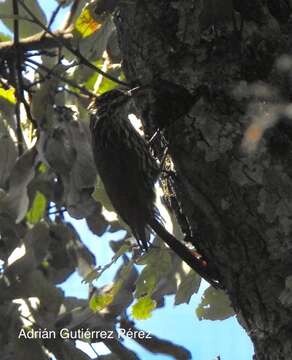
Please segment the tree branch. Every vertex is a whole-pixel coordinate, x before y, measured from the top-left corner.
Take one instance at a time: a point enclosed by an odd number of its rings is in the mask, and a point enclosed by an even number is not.
[[[48,74],[46,75],[52,75],[62,81],[79,90],[84,94],[91,97],[96,97],[96,94],[77,84],[73,81],[55,72],[54,70],[47,67],[46,66],[31,59],[27,59],[26,62],[34,65],[43,70]],[[35,69],[33,70],[37,71],[39,70]]]
[[[63,43],[62,38],[58,37],[44,25],[42,23],[33,13],[22,0],[18,0],[19,3],[35,22],[38,25],[47,33],[48,33],[53,37],[59,42],[59,45],[63,46],[80,60],[81,63],[92,69],[101,75],[120,85],[122,85],[128,88],[130,88],[129,84],[126,83],[104,72],[94,65],[83,56],[80,52],[80,51],[65,43]]]
[[[48,24],[48,29],[50,29],[55,20],[56,17],[63,5],[64,1],[60,1],[60,2],[53,12]]]
[[[63,30],[65,30],[69,28],[73,21],[76,13],[78,9],[80,2],[80,0],[75,0],[72,5],[70,13],[63,27]]]
[[[16,56],[13,68],[15,83],[16,96],[17,100],[15,107],[16,125],[17,146],[18,148],[18,156],[21,156],[23,152],[23,137],[21,129],[20,105],[20,102],[23,97],[23,86],[21,66],[22,66],[21,61],[21,53],[19,50],[19,26],[18,17],[19,13],[18,4],[17,0],[13,0],[13,13],[15,17],[13,22],[14,26],[14,45],[16,49]]]
[[[64,47],[71,46],[71,40],[73,39],[73,35],[70,33],[53,32],[53,36],[47,33],[39,33],[35,35],[26,38],[19,41],[18,47],[22,52],[27,51],[39,50],[57,48],[55,47],[60,47],[60,43],[64,44]],[[13,56],[16,50],[14,45],[14,41],[9,41],[5,42],[0,42],[0,57],[8,57],[9,55]]]

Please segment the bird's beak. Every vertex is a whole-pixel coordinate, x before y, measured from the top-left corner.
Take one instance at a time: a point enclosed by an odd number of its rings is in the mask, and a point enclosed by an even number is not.
[[[150,85],[142,85],[144,86],[139,86],[129,90],[128,93],[131,96],[144,96],[148,91],[150,87],[148,86]]]

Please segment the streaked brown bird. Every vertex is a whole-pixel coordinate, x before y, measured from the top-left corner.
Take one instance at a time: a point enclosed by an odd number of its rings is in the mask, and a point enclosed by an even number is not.
[[[150,152],[147,143],[137,132],[128,120],[127,112],[125,108],[131,96],[119,90],[112,90],[96,99],[95,103],[92,108],[90,127],[92,135],[93,154],[99,175],[104,184],[105,189],[114,207],[123,220],[128,224],[137,240],[143,249],[147,250],[146,230],[150,218],[155,218],[157,213],[154,205],[155,197],[154,186],[159,174],[159,167]]]
[[[208,267],[206,261],[198,258],[182,243],[166,230],[159,220],[159,215],[154,204],[155,198],[154,186],[158,178],[159,172],[159,167],[151,153],[147,143],[138,133],[129,122],[127,104],[130,99],[130,95],[119,90],[111,90],[96,99],[91,108],[91,118],[90,125],[94,158],[99,175],[103,183],[108,196],[117,212],[125,222],[129,225],[141,248],[147,250],[148,246],[146,233],[147,227],[152,228],[161,239],[184,261],[215,287],[221,286],[216,280],[218,276],[213,270]]]

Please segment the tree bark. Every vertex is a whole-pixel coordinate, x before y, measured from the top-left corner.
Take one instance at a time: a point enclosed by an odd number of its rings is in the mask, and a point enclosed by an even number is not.
[[[253,341],[257,360],[276,360],[292,358],[292,336],[291,307],[281,304],[280,297],[285,288],[285,280],[291,274],[292,186],[290,164],[291,143],[287,144],[290,150],[279,156],[271,150],[265,140],[261,140],[256,153],[247,156],[242,150],[242,140],[253,115],[248,109],[247,97],[240,99],[235,96],[238,85],[244,86],[259,81],[275,84],[278,80],[274,64],[280,54],[287,53],[290,46],[288,17],[291,10],[288,1],[253,1],[238,2],[214,0],[202,1],[173,1],[141,0],[137,1],[121,1],[115,18],[123,57],[123,67],[128,81],[134,85],[165,84],[174,85],[174,97],[158,96],[156,91],[149,98],[147,111],[142,109],[146,130],[153,125],[163,129],[177,174],[175,186],[179,202],[190,226],[194,244],[218,273],[236,311],[239,321]],[[194,100],[185,115],[167,113],[167,119],[156,108],[167,109],[187,108],[185,101]],[[190,97],[180,96],[184,92]]]

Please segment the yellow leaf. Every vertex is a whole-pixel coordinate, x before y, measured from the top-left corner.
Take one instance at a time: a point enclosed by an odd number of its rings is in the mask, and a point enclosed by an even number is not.
[[[112,303],[114,295],[112,291],[111,292],[99,295],[93,295],[90,300],[89,302],[89,306],[90,308],[93,312],[97,312],[103,309],[109,305],[111,303]]]
[[[16,103],[15,90],[13,87],[8,88],[10,89],[5,89],[2,87],[0,87],[0,97],[1,97],[13,104],[15,104]]]
[[[39,222],[43,217],[46,210],[47,203],[47,199],[46,198],[41,192],[37,191],[36,193],[31,207],[27,213],[26,217],[27,221],[31,224],[35,224]]]
[[[152,312],[156,307],[156,301],[152,300],[149,296],[144,296],[146,297],[141,297],[137,302],[137,303],[133,305],[132,310],[132,315],[134,319],[138,320],[142,320],[150,318],[152,316]]]
[[[119,290],[121,286],[121,284],[119,281],[113,285],[110,290],[105,292],[101,294],[94,294],[91,298],[89,302],[89,306],[91,310],[95,312],[99,311],[103,309],[113,302],[115,296]]]
[[[50,266],[48,261],[47,260],[43,260],[41,264],[43,268],[48,269],[49,267]]]
[[[45,163],[41,163],[38,168],[39,172],[42,174],[46,172],[47,170],[48,169],[46,164]]]
[[[100,29],[102,25],[102,23],[96,21],[92,16],[88,8],[85,8],[77,19],[75,23],[75,29],[81,34],[83,38],[87,37],[91,35],[96,31]]]

